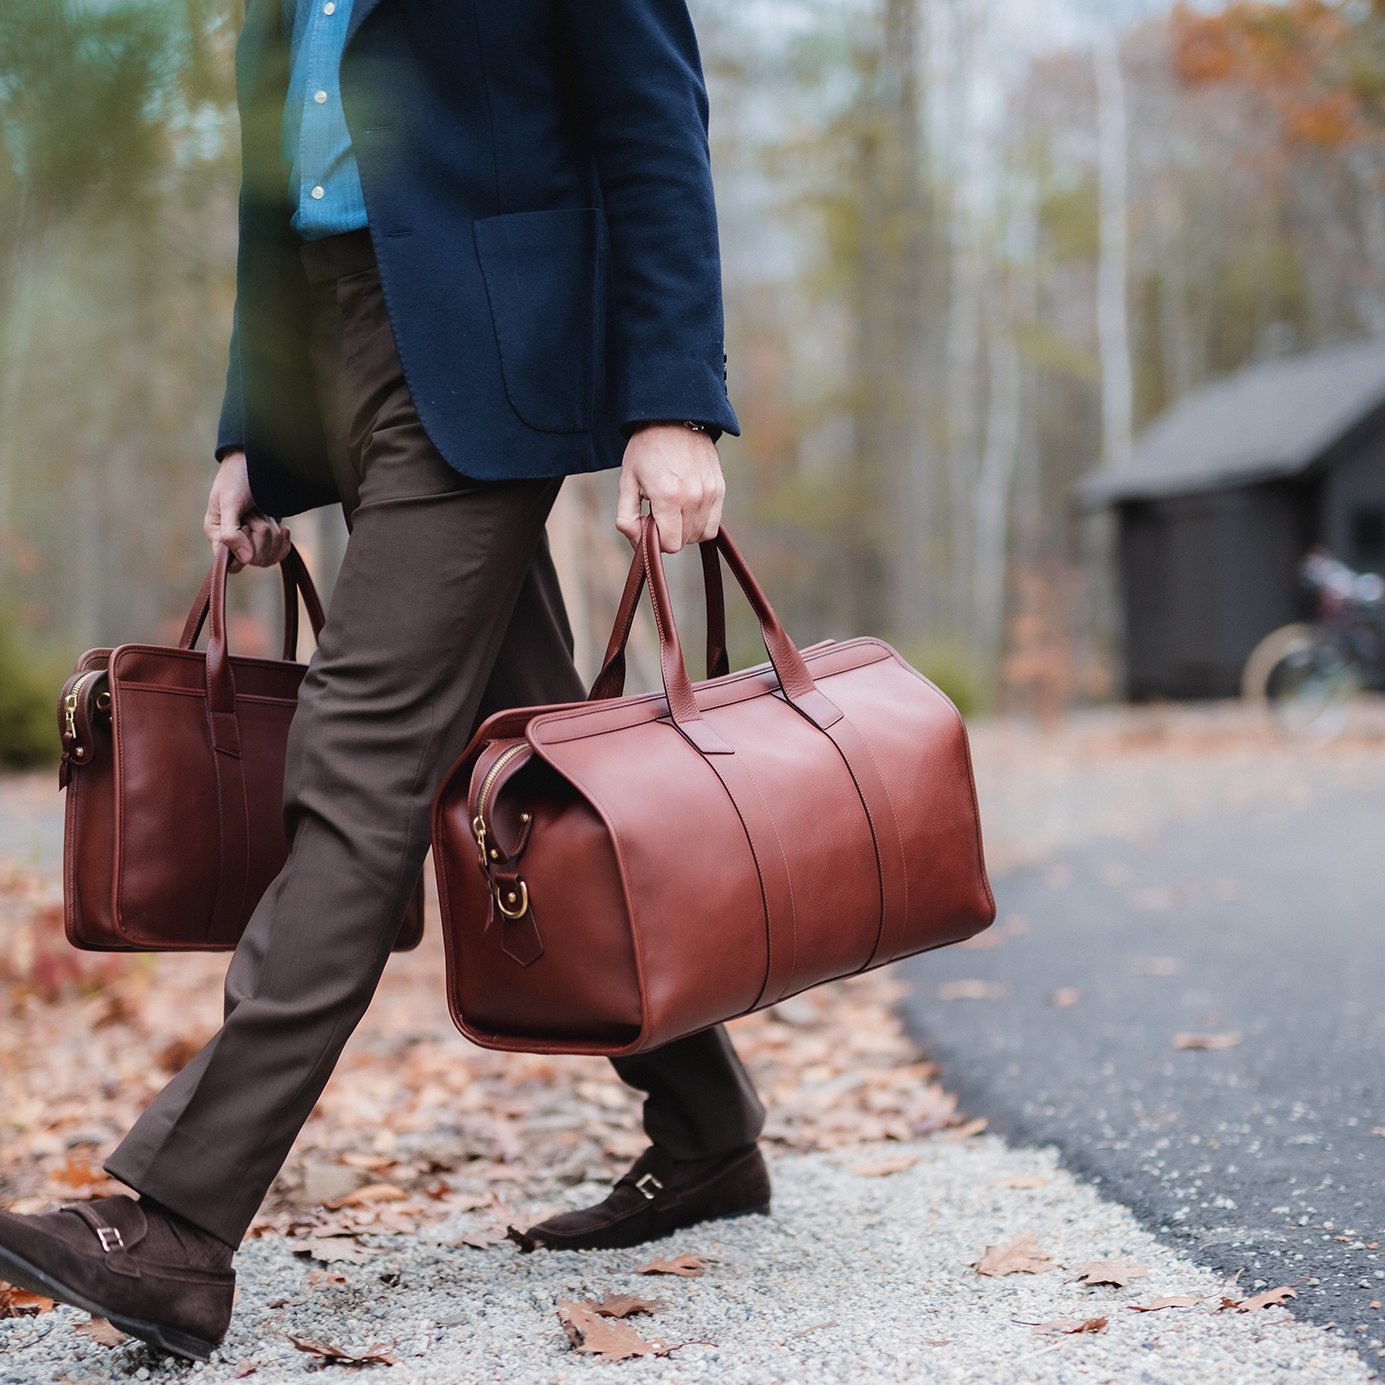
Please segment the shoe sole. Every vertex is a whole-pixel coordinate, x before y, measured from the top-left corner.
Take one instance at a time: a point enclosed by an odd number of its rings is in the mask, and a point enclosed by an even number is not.
[[[116,1313],[63,1284],[41,1269],[6,1249],[0,1247],[0,1278],[22,1288],[60,1301],[106,1319],[121,1331],[163,1351],[187,1360],[208,1362],[215,1344],[173,1328]]]
[[[590,1249],[629,1249],[692,1227],[716,1221],[727,1221],[755,1215],[769,1215],[772,1204],[768,1201],[762,1205],[740,1209],[707,1217],[699,1217],[679,1222],[654,1236],[620,1245],[609,1245],[597,1246],[555,1242],[531,1236],[535,1247],[551,1251],[582,1251]],[[520,1233],[529,1238],[530,1233]]]

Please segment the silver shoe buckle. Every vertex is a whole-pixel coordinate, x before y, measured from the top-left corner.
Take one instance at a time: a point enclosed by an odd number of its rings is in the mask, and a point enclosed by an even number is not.
[[[97,1229],[98,1238],[104,1252],[108,1253],[115,1248],[123,1248],[123,1236],[118,1228],[106,1226],[102,1226]]]
[[[664,1185],[653,1173],[646,1173],[637,1180],[635,1185],[647,1200],[654,1200],[655,1194],[649,1190],[648,1185],[651,1185],[662,1192]]]

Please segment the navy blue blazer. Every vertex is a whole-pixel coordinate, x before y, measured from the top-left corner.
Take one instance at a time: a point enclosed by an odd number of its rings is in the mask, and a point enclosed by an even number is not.
[[[707,137],[707,100],[695,35],[684,0],[356,0],[340,81],[383,287],[403,369],[421,420],[438,450],[457,471],[480,478],[552,476],[618,466],[628,434],[638,421],[692,419],[733,434],[740,430],[726,392],[720,262]],[[235,321],[217,451],[244,446],[253,494],[265,512],[280,517],[335,500],[307,361],[308,300],[278,139],[289,68],[278,0],[249,0],[236,58],[243,155]]]

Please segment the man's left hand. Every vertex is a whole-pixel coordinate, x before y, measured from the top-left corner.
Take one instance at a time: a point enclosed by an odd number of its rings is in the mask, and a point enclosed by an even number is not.
[[[654,423],[642,426],[630,437],[623,457],[615,526],[634,544],[638,544],[642,501],[648,500],[660,537],[660,547],[664,553],[675,553],[686,545],[717,536],[726,487],[716,446],[706,434],[678,424]]]

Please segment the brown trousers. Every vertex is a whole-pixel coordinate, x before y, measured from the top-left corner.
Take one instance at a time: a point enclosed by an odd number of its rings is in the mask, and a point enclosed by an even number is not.
[[[482,717],[500,707],[581,699],[586,693],[572,661],[572,636],[544,533],[561,478],[484,483],[462,476],[437,455],[417,417],[398,360],[367,233],[357,232],[304,246],[305,271],[314,287],[314,365],[336,478],[351,533],[322,636],[303,682],[286,757],[284,808],[290,855],[255,911],[226,972],[223,1027],[162,1090],[104,1164],[110,1174],[234,1245],[241,1240],[374,992],[429,846],[429,810],[436,787]],[[760,1133],[764,1111],[725,1031],[719,1027],[636,1057],[613,1060],[621,1079],[645,1093],[644,1124],[651,1141],[686,1160],[750,1144]]]

